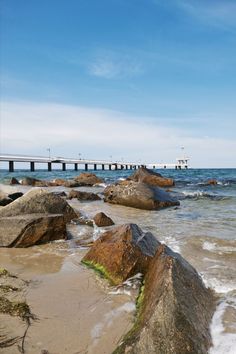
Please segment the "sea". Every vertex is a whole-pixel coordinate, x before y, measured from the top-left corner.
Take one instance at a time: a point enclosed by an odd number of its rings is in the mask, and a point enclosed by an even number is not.
[[[236,354],[236,348],[236,169],[190,169],[184,170],[159,169],[155,171],[166,177],[172,177],[175,181],[175,186],[170,188],[170,193],[180,199],[180,206],[156,211],[149,211],[107,204],[102,201],[83,203],[73,200],[72,205],[90,217],[94,215],[96,211],[103,211],[115,220],[116,224],[129,223],[137,223],[144,231],[150,231],[156,236],[158,240],[166,244],[187,259],[197,270],[201,275],[205,284],[216,291],[218,298],[218,303],[211,325],[211,330],[213,345],[208,354]],[[55,170],[51,172],[40,170],[33,172],[25,170],[19,170],[13,173],[2,170],[0,174],[0,190],[9,190],[9,178],[14,177],[20,179],[27,176],[48,180],[58,178],[71,179],[81,172],[72,170],[62,171]],[[134,171],[126,170],[108,171],[96,170],[96,175],[104,178],[104,183],[94,187],[82,189],[95,192],[101,195],[105,186],[128,177]],[[206,183],[210,178],[217,181],[217,185],[207,185]],[[29,187],[13,187],[26,191]],[[55,187],[54,190],[61,191],[64,187]],[[100,231],[95,230],[97,238]],[[81,235],[81,230],[79,230],[77,236]]]

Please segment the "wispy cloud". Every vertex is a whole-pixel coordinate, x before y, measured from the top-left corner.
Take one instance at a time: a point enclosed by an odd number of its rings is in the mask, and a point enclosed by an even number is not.
[[[146,162],[174,161],[178,154],[181,145],[185,145],[187,152],[191,158],[192,166],[205,167],[236,167],[235,153],[236,149],[236,140],[201,136],[197,136],[192,132],[179,128],[168,127],[162,122],[158,122],[158,117],[154,118],[129,115],[125,113],[103,109],[93,109],[86,107],[48,103],[22,102],[3,102],[1,108],[1,139],[2,145],[1,150],[6,153],[46,154],[46,148],[50,146],[54,156],[63,156],[74,157],[78,156],[78,151],[83,152],[83,157],[98,158],[107,158],[111,155],[118,160],[122,157],[126,160],[136,161],[140,159]]]
[[[115,53],[115,52],[104,51],[94,56],[90,63],[88,67],[89,74],[95,76],[103,78],[110,79],[129,77],[138,75],[142,73],[143,68],[141,62],[134,58],[130,57],[130,55],[124,54]]]
[[[207,0],[174,0],[177,5],[190,15],[204,22],[209,24],[222,26],[229,27],[236,27],[236,2],[231,0],[217,0],[213,1]]]

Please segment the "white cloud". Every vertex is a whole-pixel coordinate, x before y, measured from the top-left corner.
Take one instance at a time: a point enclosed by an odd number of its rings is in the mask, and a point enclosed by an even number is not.
[[[1,109],[1,151],[5,153],[21,153],[46,155],[46,148],[50,146],[53,156],[78,157],[78,152],[82,152],[82,157],[98,159],[108,159],[111,154],[116,161],[122,158],[126,160],[152,162],[173,162],[180,151],[180,146],[185,145],[187,154],[191,156],[191,165],[197,167],[236,167],[235,156],[236,142],[232,140],[204,137],[194,137],[194,134],[183,129],[166,127],[163,122],[158,124],[158,118],[142,117],[136,117],[120,112],[103,109],[94,109],[86,107],[48,103],[22,102],[2,102]]]
[[[142,72],[142,66],[140,62],[136,59],[132,58],[125,54],[121,54],[105,51],[96,55],[91,61],[88,67],[88,70],[91,75],[108,79],[121,78],[135,76]]]

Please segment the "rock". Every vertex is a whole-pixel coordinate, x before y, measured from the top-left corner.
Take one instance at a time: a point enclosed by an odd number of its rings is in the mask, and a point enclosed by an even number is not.
[[[136,170],[134,174],[129,177],[128,180],[132,180],[136,182],[141,182],[146,183],[153,186],[166,187],[174,186],[174,180],[170,178],[166,178],[162,176],[162,175],[151,170],[143,167],[142,167],[137,170]]]
[[[98,183],[103,183],[104,181],[103,179],[98,177],[94,174],[90,173],[81,173],[80,175],[74,178],[75,181],[79,183],[80,186],[92,186]]]
[[[0,206],[5,206],[11,203],[13,200],[7,196],[5,197],[0,198]]]
[[[150,232],[145,233],[135,224],[128,224],[115,227],[105,233],[97,240],[83,259],[82,262],[101,271],[113,284],[119,284],[137,273],[145,274],[149,264],[157,249],[160,244],[154,236]]]
[[[0,218],[3,217],[15,216],[25,214],[39,213],[42,214],[63,214],[65,221],[68,222],[77,216],[76,212],[73,209],[65,200],[58,196],[54,194],[44,190],[40,189],[34,189],[26,193],[21,197],[17,199],[10,204],[0,210]]]
[[[150,263],[138,301],[138,316],[133,328],[125,337],[123,342],[114,353],[119,354],[127,353],[132,354],[152,354],[156,353],[165,354],[206,354],[211,344],[211,339],[209,329],[210,322],[215,308],[215,299],[211,290],[207,289],[196,271],[193,267],[178,254],[174,253],[166,245],[161,245]]]
[[[5,206],[9,204],[14,200],[18,198],[24,194],[20,192],[10,193],[12,194],[7,194],[3,192],[0,191],[0,206]]]
[[[126,206],[142,209],[153,210],[180,204],[178,200],[160,188],[148,185],[144,183],[139,182],[127,181],[122,181],[122,182],[106,187],[104,191],[105,201],[114,204],[120,204]]]
[[[26,177],[21,180],[21,185],[33,186],[38,187],[43,187],[48,186],[48,182],[41,180],[29,177]]]
[[[71,190],[73,191],[70,191],[68,198],[69,199],[77,198],[78,200],[85,201],[90,201],[101,200],[101,199],[97,194],[88,192],[84,192],[75,190]]]
[[[53,191],[52,193],[57,196],[62,197],[62,198],[67,197],[67,196],[66,192],[62,191]]]
[[[73,180],[56,179],[53,180],[49,182],[48,181],[48,186],[63,186],[68,188],[72,188],[79,187],[80,185],[79,183]]]
[[[12,199],[12,201],[17,199],[22,196],[23,196],[23,193],[21,192],[17,192],[9,194],[8,193],[8,197]]]
[[[0,247],[27,247],[43,243],[60,239],[66,239],[66,224],[64,218],[62,214],[26,214],[22,215],[7,217],[0,217]]]
[[[217,185],[218,183],[216,179],[210,179],[203,184],[207,185]]]
[[[9,184],[12,185],[20,184],[20,182],[14,177],[13,176],[10,180]]]
[[[96,214],[93,218],[93,219],[95,223],[98,227],[103,227],[110,226],[114,225],[114,223],[112,219],[102,212],[100,212]]]

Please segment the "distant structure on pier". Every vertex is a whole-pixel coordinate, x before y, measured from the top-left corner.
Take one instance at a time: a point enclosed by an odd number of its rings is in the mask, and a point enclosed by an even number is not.
[[[184,151],[184,146],[181,147],[182,155],[183,156],[176,158],[176,163],[152,163],[147,165],[148,168],[159,169],[173,168],[178,169],[188,169],[189,167],[188,165],[189,157],[186,157]]]

